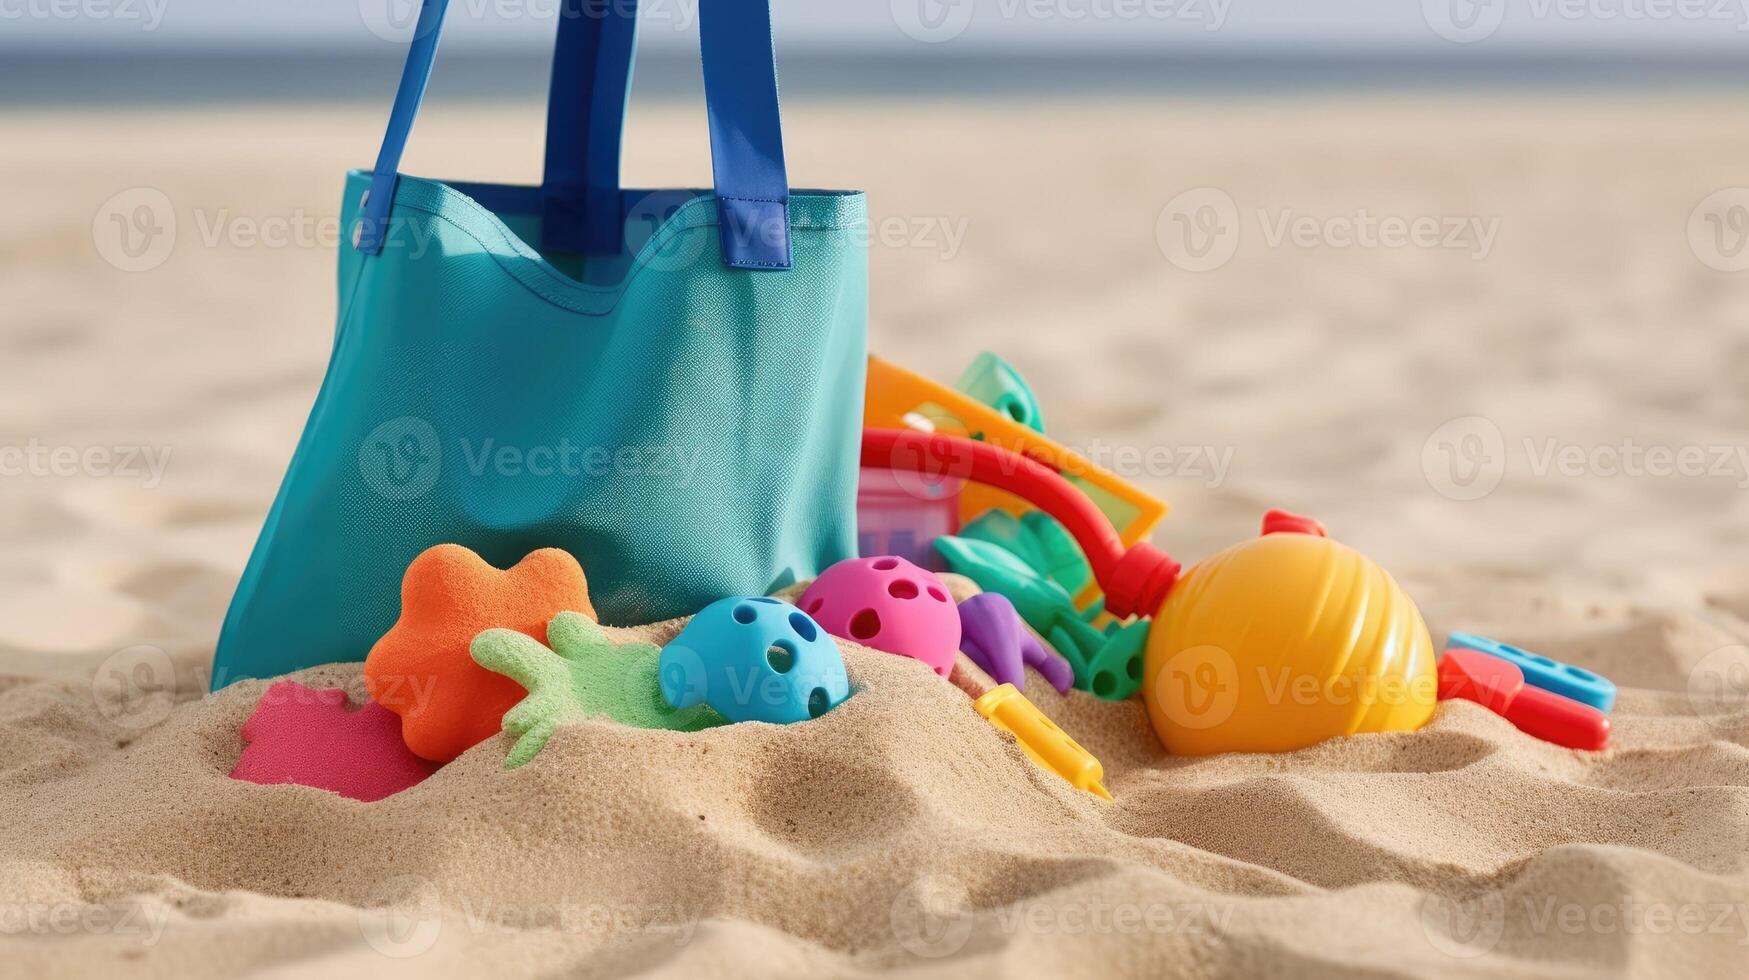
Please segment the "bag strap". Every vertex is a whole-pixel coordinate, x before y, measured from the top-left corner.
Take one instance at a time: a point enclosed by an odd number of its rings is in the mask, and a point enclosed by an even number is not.
[[[542,200],[542,242],[545,250],[616,254],[623,246],[620,176],[622,135],[634,64],[637,24],[636,0],[569,0],[561,5],[549,93]]]
[[[699,29],[721,246],[725,266],[743,269],[788,269],[791,263],[787,173],[783,151],[769,0],[700,0]],[[584,251],[611,252],[621,248],[622,196],[619,186],[619,151],[635,41],[635,5],[624,0],[609,0],[580,9],[564,7],[555,54],[542,215],[558,219],[548,247],[562,245]],[[388,220],[405,142],[429,80],[448,0],[424,0],[354,241],[355,248],[368,255],[380,252],[389,230]]]
[[[379,253],[388,234],[387,222],[399,176],[398,168],[413,121],[424,95],[435,57],[448,0],[423,0],[385,134],[361,208],[361,218],[353,233],[353,246],[361,253],[372,255]]]
[[[699,13],[702,59],[720,235],[726,264],[737,269],[789,269],[791,261],[788,213],[789,186],[784,158],[769,0],[701,0]]]

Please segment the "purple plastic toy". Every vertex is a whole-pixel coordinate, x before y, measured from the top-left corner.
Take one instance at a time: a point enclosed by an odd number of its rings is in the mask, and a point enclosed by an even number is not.
[[[841,561],[827,569],[801,596],[798,605],[830,634],[891,653],[907,656],[925,663],[943,677],[949,674],[960,643],[961,618],[944,584],[934,574],[894,555]]]
[[[986,592],[969,598],[959,606],[962,629],[961,649],[999,684],[1008,683],[1023,690],[1025,678],[1024,666],[1032,666],[1060,693],[1066,693],[1074,683],[1073,670],[1067,660],[1047,648],[1027,629],[1011,601],[999,593]]]

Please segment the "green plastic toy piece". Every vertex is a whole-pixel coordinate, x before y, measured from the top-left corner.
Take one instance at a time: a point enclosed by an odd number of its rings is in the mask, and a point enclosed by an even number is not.
[[[1058,584],[1031,567],[1021,558],[997,544],[972,538],[941,535],[934,543],[952,571],[970,578],[984,591],[995,592],[1008,598],[1026,623],[1047,639],[1070,664],[1074,672],[1076,686],[1085,690],[1092,676],[1088,669],[1089,658],[1105,644],[1105,635],[1083,620],[1068,593]]]
[[[1042,412],[1037,399],[1028,384],[1020,373],[996,354],[987,351],[979,354],[968,367],[955,385],[958,390],[1039,433],[1045,432]]]
[[[1038,572],[1050,578],[1072,597],[1092,582],[1092,571],[1079,547],[1063,526],[1050,515],[1037,511],[1031,511],[1018,518],[1005,511],[992,509],[967,524],[960,532],[961,536],[994,544],[1012,553]]]
[[[1044,564],[1040,566],[1072,596],[1079,593],[1093,582],[1092,569],[1080,548],[1066,529],[1053,517],[1041,511],[1030,511],[1021,517],[1021,522],[1040,552]]]
[[[998,509],[987,511],[961,528],[960,536],[998,546],[1019,558],[1034,569],[1039,571],[1043,557],[1019,519],[1008,512]]]
[[[1139,621],[1123,626],[1113,625],[1108,632],[1105,644],[1090,659],[1089,668],[1091,680],[1087,689],[1094,695],[1103,699],[1117,701],[1124,700],[1135,694],[1141,684],[1149,625],[1146,621]]]
[[[513,679],[528,690],[529,695],[503,715],[502,729],[518,738],[506,758],[506,769],[518,768],[538,755],[558,726],[605,716],[630,727],[695,731],[728,723],[705,704],[683,709],[671,708],[661,697],[658,677],[659,647],[646,643],[615,644],[593,620],[577,612],[561,612],[550,621],[547,631],[551,649],[521,631],[491,628],[477,635],[469,646],[472,658],[483,667]]]

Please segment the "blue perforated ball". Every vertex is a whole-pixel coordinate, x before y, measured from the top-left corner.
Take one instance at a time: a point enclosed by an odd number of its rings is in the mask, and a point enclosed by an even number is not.
[[[703,702],[733,722],[748,721],[787,723],[818,717],[845,700],[851,691],[837,643],[808,615],[789,603],[761,596],[722,599],[703,610],[661,652],[659,667],[661,694],[669,704],[679,709]]]

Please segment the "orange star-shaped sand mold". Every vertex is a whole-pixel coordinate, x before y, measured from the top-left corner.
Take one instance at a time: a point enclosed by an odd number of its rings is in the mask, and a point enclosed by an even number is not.
[[[401,716],[403,738],[414,754],[443,763],[499,732],[503,714],[527,694],[514,680],[481,667],[470,657],[469,644],[482,630],[510,628],[547,643],[547,623],[560,612],[575,611],[595,619],[582,566],[565,550],[546,548],[531,553],[507,571],[498,569],[464,546],[443,543],[426,550],[409,565],[402,586],[402,612],[396,624],[375,644],[366,659],[364,678],[373,700]]]

